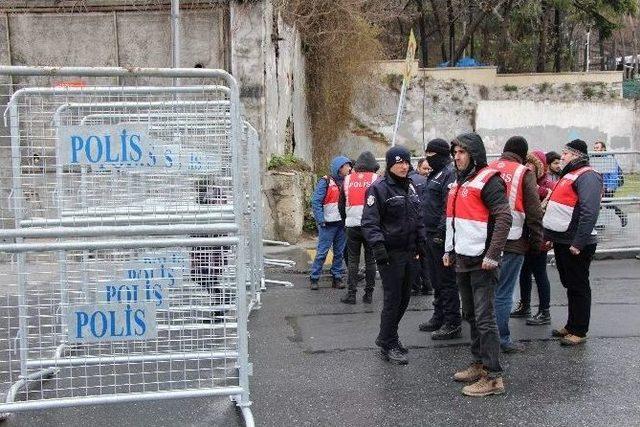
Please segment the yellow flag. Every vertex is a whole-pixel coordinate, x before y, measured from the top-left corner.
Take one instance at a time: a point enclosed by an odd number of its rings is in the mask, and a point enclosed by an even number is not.
[[[404,77],[405,83],[409,83],[408,82],[412,76],[413,72],[413,67],[417,46],[417,42],[413,30],[410,31],[406,56]]]

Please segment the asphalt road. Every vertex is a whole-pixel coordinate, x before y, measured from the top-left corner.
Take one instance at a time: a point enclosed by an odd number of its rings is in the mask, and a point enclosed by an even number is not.
[[[344,291],[330,289],[328,280],[321,283],[320,292],[307,290],[307,278],[302,275],[281,275],[297,285],[291,289],[272,287],[263,295],[264,306],[250,315],[250,351],[254,369],[251,385],[252,410],[258,426],[321,426],[510,425],[621,425],[640,425],[640,356],[640,260],[595,261],[592,268],[593,306],[591,331],[586,346],[565,349],[549,336],[552,327],[563,326],[566,314],[566,298],[553,267],[549,267],[552,286],[552,325],[540,327],[525,326],[524,320],[511,320],[512,336],[526,345],[526,353],[503,357],[506,391],[504,395],[480,399],[461,396],[460,385],[451,380],[452,373],[470,362],[467,325],[462,340],[436,343],[417,329],[417,324],[431,316],[431,297],[421,296],[413,298],[400,330],[401,340],[410,349],[408,366],[390,366],[378,357],[374,342],[379,322],[381,291],[377,285],[373,305],[346,306],[338,301]],[[243,424],[240,414],[226,398],[169,401],[49,410],[11,416],[5,426],[65,425],[70,426],[104,425],[109,426],[233,426]]]

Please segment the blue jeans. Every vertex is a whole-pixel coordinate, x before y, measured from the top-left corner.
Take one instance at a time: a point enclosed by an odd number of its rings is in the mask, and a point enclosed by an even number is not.
[[[332,249],[333,255],[333,262],[330,270],[334,279],[341,279],[344,273],[343,262],[344,251],[346,243],[346,236],[345,227],[343,222],[336,222],[334,223],[326,223],[324,227],[319,227],[319,232],[316,256],[311,268],[310,278],[313,280],[319,280],[325,260],[330,249]]]
[[[515,286],[519,279],[520,271],[524,261],[524,255],[508,252],[503,253],[498,282],[498,286],[496,290],[495,299],[496,320],[500,337],[500,344],[504,346],[511,343],[509,327],[509,321],[513,303],[513,295]]]

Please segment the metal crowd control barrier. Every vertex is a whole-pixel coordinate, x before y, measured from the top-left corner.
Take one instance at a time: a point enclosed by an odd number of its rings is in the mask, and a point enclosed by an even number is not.
[[[12,254],[16,264],[0,264],[3,287],[0,308],[0,320],[4,325],[0,340],[0,384],[6,391],[6,401],[0,404],[0,412],[7,413],[70,406],[210,396],[232,396],[249,426],[254,424],[250,409],[247,316],[247,240],[252,230],[244,224],[250,208],[244,195],[249,191],[241,171],[244,164],[238,87],[233,77],[221,70],[89,68],[0,67],[0,76],[81,77],[98,85],[76,88],[18,89],[9,103],[12,188],[0,188],[10,199],[13,218],[3,213],[4,226],[0,237],[16,241],[0,244],[0,254]],[[154,126],[164,118],[155,118],[148,126],[120,121],[100,126],[81,124],[79,114],[58,116],[58,126],[50,126],[55,112],[62,105],[90,103],[88,114],[102,113],[100,105],[113,102],[162,103],[173,118],[194,111],[203,120],[202,127],[187,119],[182,134],[170,126]],[[222,110],[206,116],[186,104],[197,101],[217,101]],[[192,85],[179,94],[170,85],[175,77],[184,81],[201,80],[202,86]],[[136,90],[107,86],[112,78],[122,78]],[[210,94],[205,88],[218,81],[223,90]],[[155,149],[176,147],[178,155],[169,159],[169,153]],[[210,203],[192,204],[200,196],[209,197]],[[168,86],[144,86],[154,79]],[[207,131],[208,119],[216,131]],[[126,105],[120,113],[132,114]]]

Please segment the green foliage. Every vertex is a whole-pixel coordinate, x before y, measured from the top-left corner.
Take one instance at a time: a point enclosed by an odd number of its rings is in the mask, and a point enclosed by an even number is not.
[[[596,92],[594,88],[590,86],[584,86],[582,90],[583,97],[587,99],[590,99],[596,95]]]
[[[273,155],[269,161],[267,167],[268,170],[286,171],[309,171],[310,168],[303,160],[296,157],[292,153],[287,153],[281,156]]]
[[[538,87],[540,93],[544,93],[551,89],[552,85],[548,82],[542,82]]]
[[[507,84],[503,86],[503,90],[506,92],[514,92],[518,91],[518,87],[514,85],[509,85]]]
[[[304,212],[303,231],[312,234],[317,234],[317,226],[315,220],[312,213],[311,204],[310,200],[308,198],[304,200]]]

